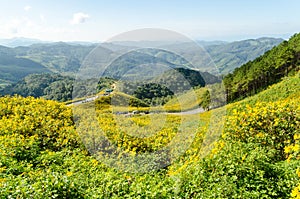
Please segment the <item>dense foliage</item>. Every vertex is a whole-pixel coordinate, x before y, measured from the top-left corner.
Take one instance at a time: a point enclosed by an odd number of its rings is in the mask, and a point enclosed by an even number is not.
[[[96,100],[95,103],[96,108],[100,110],[103,109],[109,108],[112,103],[114,106],[123,107],[128,107],[126,106],[133,107],[149,107],[149,105],[143,101],[139,99],[129,95],[122,93],[118,92],[114,92],[114,93],[108,96],[103,96]]]
[[[278,46],[269,51],[260,57],[243,65],[239,68],[235,69],[233,73],[227,75],[224,79],[224,83],[226,87],[227,97],[229,102],[230,102],[255,94],[270,85],[280,81],[280,78],[286,76],[290,73],[299,70],[300,50],[299,46],[300,40],[300,34],[296,34],[288,41],[283,42]]]
[[[1,117],[0,122],[0,187],[0,196],[6,198],[134,198],[277,198],[299,197],[300,193],[299,188],[300,180],[298,176],[300,167],[299,158],[300,151],[299,147],[300,141],[299,76],[287,78],[282,82],[255,96],[234,104],[227,105],[228,116],[224,118],[223,112],[224,108],[217,109],[198,115],[182,117],[169,115],[164,123],[164,115],[160,114],[152,115],[116,116],[106,109],[100,109],[97,115],[102,128],[107,133],[106,135],[114,145],[133,156],[157,150],[172,140],[176,146],[181,140],[176,138],[176,130],[182,122],[186,125],[183,132],[189,134],[188,122],[197,121],[198,125],[195,136],[192,143],[186,152],[177,159],[171,160],[169,154],[176,154],[176,147],[165,153],[164,161],[172,161],[170,166],[148,173],[128,173],[107,166],[90,155],[100,142],[90,131],[94,126],[88,123],[82,123],[78,128],[86,129],[85,133],[78,135],[75,131],[71,109],[62,104],[41,99],[14,97],[0,98]],[[78,108],[80,117],[93,117],[89,112],[93,107],[86,104]],[[222,130],[222,121],[226,121],[221,138],[216,143],[213,134]],[[150,123],[155,124],[149,133],[147,128]],[[152,158],[155,164],[162,160],[160,155],[159,159]],[[89,152],[80,144],[82,140],[89,150]],[[267,98],[274,92],[278,94],[272,98]],[[136,166],[137,162],[133,162],[132,167]],[[264,99],[264,103],[257,100]],[[281,90],[286,92],[277,92]]]
[[[161,84],[165,86],[173,92],[177,94],[183,92],[190,90],[191,88],[198,87],[203,87],[207,84],[199,71],[197,71],[185,68],[175,68],[174,70],[170,70],[166,71],[162,74],[160,76],[156,77],[154,81]]]
[[[113,89],[113,85],[118,81],[112,78],[107,77],[103,77],[101,78],[100,78],[97,84],[97,90],[99,91],[103,91],[107,89]]]
[[[204,79],[199,72],[194,70],[183,68],[175,68],[164,72],[153,79],[146,81],[129,81],[121,80],[113,82],[113,79],[109,78],[102,78],[99,84],[104,85],[108,88],[108,83],[113,84],[113,83],[117,86],[117,90],[133,96],[139,99],[144,101],[146,104],[156,106],[165,104],[176,95],[178,96],[193,89],[206,86],[206,83]],[[214,75],[215,78],[216,82],[218,78],[217,79]]]
[[[27,76],[22,80],[17,83],[7,87],[0,93],[3,95],[13,95],[17,94],[25,97],[29,96],[38,97],[43,97],[46,99],[50,99],[60,101],[66,101],[72,99],[72,95],[73,85],[74,79],[70,77],[67,77],[56,74],[32,74]]]
[[[173,94],[174,96],[174,93],[166,87],[156,83],[149,83],[145,84],[141,84],[143,85],[137,87],[137,88],[134,92],[134,96],[137,98],[142,100],[146,103],[150,105],[158,105],[166,103],[167,100],[168,102],[168,98],[170,99]]]
[[[77,79],[75,83],[75,78],[68,76],[64,76],[57,74],[32,74],[27,76],[23,79],[16,83],[8,86],[0,90],[0,95],[19,95],[24,97],[31,96],[37,98],[41,97],[46,99],[59,101],[64,102],[72,99],[73,98],[77,98],[92,95],[98,92],[99,86],[101,81],[99,81],[98,90],[97,87],[97,80],[93,79],[83,80]],[[76,90],[74,90],[74,85],[76,82]]]
[[[21,79],[30,74],[35,73],[47,73],[52,72],[49,70],[44,66],[39,63],[33,61],[29,59],[16,57],[12,49],[0,46],[0,86],[3,85],[9,85],[12,83],[16,82]]]

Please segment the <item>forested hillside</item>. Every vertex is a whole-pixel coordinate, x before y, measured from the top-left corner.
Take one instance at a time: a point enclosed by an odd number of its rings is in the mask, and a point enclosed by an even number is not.
[[[234,70],[233,73],[227,75],[224,79],[224,83],[226,88],[227,96],[228,101],[230,102],[247,97],[248,96],[253,95],[264,89],[268,86],[277,82],[283,77],[292,74],[299,70],[300,58],[300,49],[299,45],[300,41],[300,34],[297,34],[291,37],[289,41],[285,41],[271,50],[267,52],[263,55],[254,60],[249,62]]]
[[[51,71],[56,73],[72,75],[77,72],[80,67],[82,62],[89,52],[94,49],[96,45],[87,45],[89,46],[75,44],[71,44],[60,42],[56,43],[42,44],[35,44],[28,47],[17,47],[12,50],[16,56],[29,59],[34,61],[46,67]]]
[[[0,47],[0,87],[3,86],[8,85],[21,79],[30,74],[35,73],[47,73],[52,72],[44,66],[37,62],[35,62],[29,59],[16,57],[13,50],[9,48],[1,46]]]
[[[24,97],[31,96],[38,98],[41,97],[45,99],[54,100],[64,102],[72,99],[73,95],[73,87],[75,78],[67,76],[63,76],[58,74],[48,73],[50,74],[32,74],[27,76],[23,79],[11,85],[9,85],[4,88],[0,89],[0,95],[4,96],[5,95],[19,95]],[[97,84],[97,80],[91,79],[87,81],[77,80],[77,85],[80,85],[84,87],[78,94],[80,96],[93,95],[98,91],[95,84]]]
[[[259,38],[257,39],[252,39],[232,42],[221,45],[214,45],[205,47],[205,48],[212,58],[215,63],[221,74],[227,74],[232,71],[236,68],[241,66],[241,65],[253,60],[258,57],[262,55],[267,51],[280,44],[284,39],[268,38]]]

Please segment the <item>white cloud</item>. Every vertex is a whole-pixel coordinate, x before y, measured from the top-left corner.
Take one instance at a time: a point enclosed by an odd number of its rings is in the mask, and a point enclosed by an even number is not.
[[[42,14],[40,14],[40,21],[45,22],[45,16]]]
[[[23,36],[23,34],[27,32],[31,32],[31,33],[36,29],[37,25],[36,23],[28,18],[23,16],[24,17],[16,17],[10,20],[0,22],[0,26],[2,27],[0,33],[0,37],[6,37],[4,38],[15,37]]]
[[[72,24],[76,24],[85,23],[86,21],[90,16],[87,14],[81,12],[73,14],[73,18],[70,23]]]
[[[26,11],[29,11],[32,7],[28,5],[24,7],[25,12]]]

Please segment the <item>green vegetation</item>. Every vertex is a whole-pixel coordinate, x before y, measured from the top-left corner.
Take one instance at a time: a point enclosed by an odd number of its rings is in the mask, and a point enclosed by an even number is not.
[[[114,93],[108,96],[103,96],[96,100],[95,102],[95,106],[100,110],[109,108],[111,104],[117,107],[128,107],[126,106],[133,107],[148,107],[150,106],[143,101],[139,99],[121,92],[114,92]]]
[[[77,127],[86,129],[85,134],[80,134],[80,141],[73,124],[71,109],[59,103],[40,99],[13,97],[0,98],[1,117],[0,124],[1,165],[0,170],[0,197],[46,198],[50,197],[59,198],[124,198],[129,197],[196,198],[286,198],[299,195],[297,180],[299,182],[296,171],[299,166],[299,143],[300,139],[299,128],[300,115],[299,102],[299,76],[288,78],[256,96],[227,106],[228,117],[222,116],[223,108],[212,110],[199,115],[187,116],[165,116],[161,114],[153,115],[135,115],[131,117],[117,116],[103,110],[96,111],[102,129],[113,144],[133,157],[137,154],[154,151],[172,140],[175,144],[181,142],[176,137],[176,130],[183,120],[186,125],[193,121],[199,123],[192,143],[186,152],[177,159],[172,160],[168,154],[176,154],[176,147],[171,151],[164,153],[164,161],[172,161],[170,166],[148,173],[136,173],[122,172],[97,161],[91,154],[98,144],[102,144],[102,150],[109,150],[110,146],[104,147],[105,142],[92,139],[93,126],[88,123],[82,123]],[[83,117],[91,117],[89,110],[93,110],[83,104],[74,110],[77,115]],[[213,142],[210,133],[221,131],[222,121],[226,121],[221,137],[217,142]],[[277,93],[278,90],[289,88],[291,82],[295,83],[296,87],[290,91]],[[269,102],[267,96],[275,92],[278,96],[270,99],[275,102]],[[88,148],[89,152],[80,144],[82,140]],[[190,133],[187,125],[182,133]],[[213,150],[207,153],[205,149],[213,146]],[[162,157],[153,160],[155,166]],[[266,100],[257,103],[257,98]],[[132,169],[138,164],[133,162]]]
[[[47,73],[52,72],[42,65],[36,62],[23,58],[17,58],[14,53],[12,49],[0,46],[0,82],[2,82],[9,85],[10,84],[19,80],[30,74],[35,73]]]
[[[183,107],[187,109],[202,106],[209,109],[210,102],[214,107],[223,105],[222,94],[222,84],[207,85],[206,87],[195,87],[204,85],[193,82],[194,90],[186,91],[167,102],[164,107],[151,107],[142,100],[118,91],[120,84],[110,95],[100,97],[93,103],[86,103],[70,106],[58,102],[30,97],[25,98],[16,96],[0,98],[0,198],[7,198],[288,198],[299,199],[300,193],[300,72],[296,72],[299,65],[299,35],[295,35],[289,42],[284,42],[258,59],[246,64],[225,79],[228,94],[235,93],[236,89],[247,89],[236,92],[245,94],[246,99],[198,114],[180,115],[158,113],[146,114],[146,112],[157,111],[161,108],[179,110]],[[61,76],[51,75],[32,75],[30,79],[33,93],[45,92],[49,86],[58,87],[57,81],[66,81]],[[136,95],[142,98],[154,99],[160,97],[168,96],[168,90],[153,83],[141,84]],[[99,90],[113,88],[114,79],[106,78],[99,80],[98,86]],[[97,80],[78,82],[80,88],[97,88]],[[261,79],[254,78],[251,74],[263,78],[265,73],[275,75],[269,80],[273,85],[260,83]],[[248,84],[251,77],[260,84],[253,90],[248,87],[239,87]],[[84,96],[89,89],[83,89],[76,96]],[[127,109],[136,113],[124,114],[119,112]],[[194,78],[191,72],[186,72],[188,79]],[[171,80],[177,81],[176,77],[169,73]],[[232,100],[242,97],[234,94]],[[253,72],[260,68],[261,73]]]
[[[97,89],[98,91],[102,91],[106,89],[112,89],[113,86],[116,82],[116,80],[112,78],[107,77],[103,77],[101,78],[100,78],[97,85]]]
[[[97,91],[96,87],[97,81],[94,79],[85,80],[85,81],[81,80],[77,80],[76,83],[77,88],[82,88],[73,92],[73,86],[75,82],[74,78],[68,76],[64,76],[57,74],[32,74],[27,76],[23,79],[17,83],[7,86],[4,88],[0,89],[0,95],[19,95],[25,97],[30,96],[37,97],[35,98],[41,97],[46,99],[59,101],[64,102],[71,100],[73,97],[77,98],[94,95]]]
[[[0,82],[4,80],[6,86],[16,82],[28,75],[34,73],[39,73],[52,72],[67,75],[74,75],[78,70],[86,56],[96,47],[96,44],[87,45],[71,44],[59,42],[57,43],[35,44],[30,46],[11,48],[0,46]],[[242,64],[254,59],[282,41],[281,39],[265,38],[254,40],[248,40],[224,44],[213,45],[205,46],[205,48],[222,74],[226,74]],[[127,68],[137,66],[140,64],[135,62],[140,60],[142,64],[149,63],[158,63],[170,67],[189,67],[188,62],[179,56],[163,50],[153,49],[136,52],[126,57],[122,57],[111,66],[111,70],[107,72],[110,77],[114,77],[120,73],[119,75],[128,72]],[[103,47],[112,51],[116,51],[124,49],[130,49],[130,47],[114,44],[102,44]],[[202,76],[209,85],[219,80],[204,72]],[[175,49],[184,48],[184,45],[179,43],[174,46]],[[205,65],[206,59],[202,60],[200,55],[200,61],[199,65]],[[148,73],[145,70],[145,75]]]
[[[170,70],[166,71],[159,76],[154,79],[154,82],[156,82],[165,86],[173,92],[177,94],[188,91],[189,90],[195,87],[203,87],[207,84],[199,72],[194,70],[183,68],[175,68],[174,70]]]
[[[254,105],[255,103],[262,102],[271,102],[281,100],[287,100],[300,98],[300,72],[299,72],[294,76],[288,77],[284,77],[282,81],[276,84],[270,86],[265,90],[253,96],[247,98],[239,102],[241,103],[245,103]]]
[[[239,41],[218,45],[214,45],[206,46],[205,48],[211,57],[218,69],[221,74],[227,74],[231,72],[235,69],[248,62],[253,60],[279,44],[284,41],[282,39],[270,38],[260,38],[258,39],[252,39]]]
[[[95,45],[86,46],[82,45],[74,45],[61,42],[56,43],[42,44],[35,44],[28,47],[20,47],[14,48],[14,52],[16,56],[32,60],[46,67],[51,71],[55,73],[65,74],[72,75],[77,72],[80,67],[82,62],[89,52],[95,48]]]
[[[117,90],[126,93],[144,101],[146,104],[154,106],[164,105],[166,103],[171,99],[176,96],[173,94],[179,95],[192,89],[205,86],[205,82],[199,72],[194,70],[182,68],[177,68],[168,70],[151,80],[147,81],[127,81],[123,80],[112,82],[112,79],[106,77],[104,82],[108,82],[108,80],[111,80],[110,84],[117,84]]]
[[[13,95],[17,94],[25,97],[29,96],[38,97],[42,97],[46,99],[50,99],[60,101],[66,101],[72,99],[72,94],[74,78],[66,77],[56,74],[32,74],[27,76],[22,80],[17,83],[7,87],[1,91],[2,95]]]
[[[230,102],[247,97],[248,96],[253,95],[264,89],[268,86],[277,82],[283,77],[291,73],[295,73],[295,71],[299,70],[299,56],[300,50],[299,46],[300,38],[300,34],[296,34],[288,41],[283,42],[278,46],[267,52],[260,57],[243,65],[239,68],[235,69],[233,73],[227,75],[224,79],[224,83],[226,88],[227,96],[228,101]]]
[[[69,101],[73,98],[80,98],[98,93],[107,89],[111,89],[114,90],[117,86],[119,91],[132,95],[143,101],[149,105],[161,105],[166,103],[174,94],[174,92],[182,92],[188,90],[193,87],[206,85],[199,72],[189,69],[178,68],[174,70],[167,71],[153,81],[134,82],[121,80],[119,81],[109,77],[103,77],[98,80],[94,79],[82,80],[78,79],[75,81],[73,77],[58,75],[60,74],[32,74],[25,77],[25,78],[18,82],[0,89],[0,95],[20,95],[24,97],[30,96],[37,97],[42,97],[46,99],[55,100],[64,102]],[[76,88],[73,93],[73,85],[76,83]],[[168,85],[171,88],[167,88]],[[169,90],[173,88],[173,91]],[[212,77],[216,77],[211,75]]]
[[[166,87],[156,83],[147,83],[146,84],[142,84],[142,85],[137,87],[137,88],[134,92],[134,96],[137,98],[142,100],[146,103],[153,106],[161,105],[167,102],[171,97],[174,93]]]
[[[195,88],[185,93],[174,97],[164,105],[164,109],[169,112],[177,112],[195,109],[200,107],[199,106],[201,105],[203,98],[202,98],[205,93],[206,93],[207,89],[208,88]]]
[[[211,101],[210,94],[209,90],[206,90],[204,94],[203,94],[201,98],[202,98],[202,102],[199,104],[203,109],[208,110],[209,110],[210,106],[209,108]]]

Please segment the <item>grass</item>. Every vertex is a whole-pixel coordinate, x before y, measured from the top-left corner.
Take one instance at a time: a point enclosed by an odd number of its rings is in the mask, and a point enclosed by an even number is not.
[[[207,89],[208,88],[197,88],[199,89],[194,89],[176,97],[175,97],[168,102],[164,105],[164,109],[168,112],[177,112],[191,110],[199,107],[199,105],[202,101],[202,95],[204,94]]]

